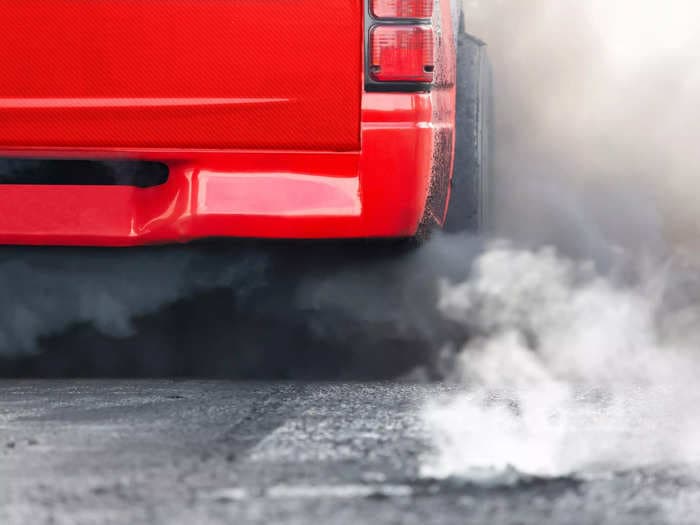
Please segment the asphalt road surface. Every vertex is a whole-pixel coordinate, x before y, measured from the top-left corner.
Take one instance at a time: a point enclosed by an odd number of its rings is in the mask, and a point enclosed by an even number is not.
[[[425,430],[417,413],[425,398],[443,392],[446,386],[392,383],[261,383],[174,381],[7,381],[0,384],[0,523],[7,525],[141,523],[184,524],[211,523],[423,523],[607,523],[626,524],[698,522],[700,505],[700,473],[687,464],[613,473],[593,478],[529,479],[507,486],[481,486],[457,480],[437,481],[419,477],[418,460],[427,447]]]

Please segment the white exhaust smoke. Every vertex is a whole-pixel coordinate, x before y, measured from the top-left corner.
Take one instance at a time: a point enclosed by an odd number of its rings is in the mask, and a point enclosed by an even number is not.
[[[496,108],[496,233],[531,248],[519,249],[507,244],[495,244],[478,257],[467,280],[440,283],[439,310],[473,334],[458,350],[453,378],[463,386],[462,393],[433,402],[423,413],[435,449],[423,459],[425,476],[466,476],[475,480],[511,481],[513,470],[531,475],[554,476],[598,470],[613,470],[665,462],[700,460],[697,376],[700,371],[700,288],[697,283],[700,237],[700,215],[697,210],[700,165],[700,32],[700,4],[691,0],[592,0],[585,2],[562,0],[465,1],[469,30],[487,41],[493,66]]]
[[[439,308],[448,318],[465,324],[473,336],[462,346],[452,378],[466,385],[465,392],[453,398],[433,403],[424,415],[437,449],[426,460],[423,474],[431,476],[501,476],[512,467],[529,475],[564,475],[601,466],[619,468],[700,457],[700,446],[694,446],[700,436],[700,422],[696,409],[700,396],[694,386],[699,371],[696,333],[687,332],[685,340],[664,331],[680,312],[669,311],[664,302],[666,275],[646,275],[635,284],[617,284],[596,274],[590,265],[572,263],[549,250],[525,251],[505,245],[492,247],[476,260],[470,279],[458,284],[442,283]],[[639,424],[649,427],[644,444],[628,440],[640,434]]]

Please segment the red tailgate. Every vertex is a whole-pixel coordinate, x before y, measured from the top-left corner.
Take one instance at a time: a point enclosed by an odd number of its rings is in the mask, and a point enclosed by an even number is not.
[[[73,147],[198,148],[358,150],[361,88],[362,16],[361,0],[0,0],[0,147]]]

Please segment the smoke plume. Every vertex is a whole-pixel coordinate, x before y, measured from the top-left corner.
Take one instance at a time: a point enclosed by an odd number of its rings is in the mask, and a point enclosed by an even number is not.
[[[496,233],[512,242],[491,244],[471,265],[470,275],[459,281],[441,280],[437,302],[440,313],[463,326],[470,337],[446,349],[457,356],[449,377],[464,386],[462,394],[430,403],[424,415],[436,449],[424,459],[424,474],[431,476],[466,476],[480,480],[507,479],[512,469],[532,475],[562,475],[599,468],[612,470],[664,462],[698,460],[700,425],[696,412],[700,314],[697,272],[698,220],[696,191],[700,151],[694,143],[700,132],[700,36],[695,29],[700,18],[700,6],[694,1],[593,0],[586,2],[553,0],[466,2],[470,30],[487,40],[493,65],[496,107]]]

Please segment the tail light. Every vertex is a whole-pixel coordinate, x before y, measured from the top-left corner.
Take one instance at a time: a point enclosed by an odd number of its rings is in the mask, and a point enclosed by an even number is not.
[[[365,84],[368,91],[429,91],[434,77],[435,34],[433,23],[434,0],[366,0],[365,28],[366,64]]]
[[[371,11],[373,16],[379,19],[429,19],[432,17],[434,0],[371,0]]]
[[[370,72],[373,79],[379,81],[414,82],[421,83],[431,82],[433,78],[434,63],[433,58],[433,29],[427,26],[378,25],[372,30],[370,40],[371,53]]]

